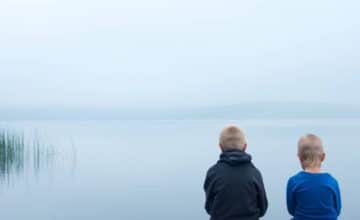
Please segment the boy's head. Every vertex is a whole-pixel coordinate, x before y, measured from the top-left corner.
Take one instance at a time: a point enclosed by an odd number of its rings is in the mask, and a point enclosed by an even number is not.
[[[302,168],[304,169],[308,168],[321,167],[321,162],[325,159],[325,155],[322,142],[320,138],[316,135],[312,134],[306,134],[306,135],[300,138],[298,142],[298,156],[300,160]]]
[[[219,144],[222,151],[231,150],[238,150],[245,151],[247,146],[247,144],[244,132],[237,126],[235,125],[229,125],[224,128],[223,129],[220,135],[220,137]]]

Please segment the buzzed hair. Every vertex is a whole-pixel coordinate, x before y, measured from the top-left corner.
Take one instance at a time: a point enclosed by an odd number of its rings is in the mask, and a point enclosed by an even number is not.
[[[224,128],[223,129],[220,135],[220,139],[219,142],[223,149],[226,150],[234,150],[232,149],[244,150],[247,144],[244,132],[237,126],[235,125],[229,125]]]
[[[318,166],[319,168],[321,165],[321,158],[324,154],[324,151],[322,142],[321,138],[314,134],[306,134],[299,139],[298,144],[298,155],[301,160],[301,164],[303,168]]]

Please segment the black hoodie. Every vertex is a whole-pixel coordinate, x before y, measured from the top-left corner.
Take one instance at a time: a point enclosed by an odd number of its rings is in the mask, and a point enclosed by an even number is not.
[[[207,212],[211,217],[211,220],[257,220],[265,214],[268,205],[262,177],[260,171],[251,163],[251,155],[239,150],[231,150],[222,153],[218,162],[208,170],[204,185],[204,189],[206,194],[206,199],[205,208]]]

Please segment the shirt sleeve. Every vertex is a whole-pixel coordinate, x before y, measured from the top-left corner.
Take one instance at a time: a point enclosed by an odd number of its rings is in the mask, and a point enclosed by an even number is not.
[[[338,217],[340,215],[342,206],[341,199],[340,187],[339,186],[337,182],[336,181],[335,188],[335,206],[337,213]]]
[[[205,199],[205,209],[208,214],[211,215],[212,211],[213,204],[215,197],[216,194],[215,189],[215,181],[214,176],[215,174],[211,167],[207,173],[206,178],[204,183]]]
[[[294,215],[296,203],[294,195],[293,186],[294,188],[293,184],[292,179],[289,179],[287,185],[286,197],[287,205],[287,209],[290,215]]]
[[[263,217],[265,214],[267,210],[268,206],[268,202],[266,193],[265,188],[262,177],[261,173],[259,171],[259,180],[257,182],[257,188],[258,194],[257,198],[258,202],[258,206],[260,210],[260,217]]]

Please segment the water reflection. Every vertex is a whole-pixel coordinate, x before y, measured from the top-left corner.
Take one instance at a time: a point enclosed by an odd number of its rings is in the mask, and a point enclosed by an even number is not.
[[[54,161],[55,155],[55,148],[51,145],[44,143],[37,134],[31,135],[31,137],[26,136],[24,132],[15,130],[5,129],[0,129],[0,181],[9,183],[14,179],[12,178],[18,177],[27,172],[37,175],[41,169],[46,168],[52,165]]]

